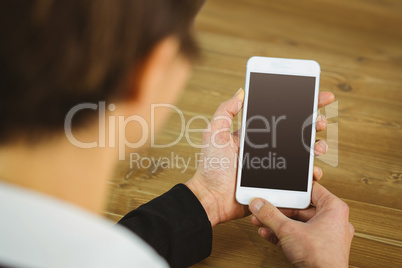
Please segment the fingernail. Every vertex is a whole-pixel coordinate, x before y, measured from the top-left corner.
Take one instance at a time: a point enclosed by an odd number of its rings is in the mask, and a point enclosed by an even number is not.
[[[316,171],[316,173],[319,177],[321,174],[321,169],[319,167],[315,166],[314,168]]]
[[[239,93],[242,89],[241,87],[235,94],[234,96],[238,95]]]
[[[325,115],[320,115],[320,119],[324,122],[327,123],[327,119],[326,119]]]
[[[250,208],[251,212],[256,214],[257,213],[258,213],[261,208],[264,204],[264,202],[260,199],[254,199],[256,200],[252,200],[250,204]]]
[[[328,148],[328,147],[327,143],[321,140],[320,139],[319,144],[321,148],[321,150],[323,153],[327,152]]]
[[[260,236],[262,232],[262,228],[261,226],[258,230],[258,234],[260,234]]]

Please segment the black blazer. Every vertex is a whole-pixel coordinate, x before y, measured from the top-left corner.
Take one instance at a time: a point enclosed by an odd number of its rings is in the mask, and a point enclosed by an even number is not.
[[[151,245],[160,255],[166,259],[170,266],[175,267],[185,267],[190,266],[202,260],[210,255],[212,247],[212,228],[207,215],[201,204],[193,193],[183,184],[178,184],[169,191],[147,203],[132,211],[122,218],[118,224],[125,226]]]

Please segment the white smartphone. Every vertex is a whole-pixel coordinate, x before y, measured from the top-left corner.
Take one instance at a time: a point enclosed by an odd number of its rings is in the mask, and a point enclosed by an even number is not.
[[[313,177],[315,133],[319,87],[320,67],[317,62],[310,60],[287,59],[262,57],[253,57],[248,60],[245,83],[245,95],[242,122],[241,139],[237,177],[236,200],[242,204],[249,204],[250,200],[255,197],[263,198],[278,207],[302,209],[308,207],[311,201],[311,192]]]

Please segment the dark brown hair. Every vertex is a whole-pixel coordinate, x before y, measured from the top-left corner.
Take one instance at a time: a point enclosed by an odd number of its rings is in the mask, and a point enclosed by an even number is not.
[[[205,0],[50,0],[24,1],[12,0],[0,2],[0,129],[0,143],[5,143],[17,137],[22,138],[36,137],[62,130],[65,116],[72,107],[81,102],[95,102],[121,97],[128,93],[122,84],[129,70],[141,63],[158,42],[169,36],[176,36],[180,42],[182,54],[192,58],[197,51],[191,32],[194,17]]]

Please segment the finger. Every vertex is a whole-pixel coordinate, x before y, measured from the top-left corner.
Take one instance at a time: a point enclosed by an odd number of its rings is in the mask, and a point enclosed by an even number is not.
[[[322,169],[317,166],[314,166],[313,171],[313,180],[315,181],[319,181],[322,177],[323,174]]]
[[[328,148],[328,144],[324,140],[320,140],[314,144],[314,152],[315,156],[319,156],[325,154],[327,152]]]
[[[325,208],[325,206],[329,205],[338,199],[337,197],[330,192],[324,187],[318,183],[317,182],[313,182],[312,191],[312,202],[315,207],[316,207],[317,211],[317,212]]]
[[[306,222],[308,221],[316,215],[316,207],[310,206],[309,208],[302,210],[298,210],[298,212],[296,216],[295,216],[298,221]]]
[[[324,131],[326,129],[327,121],[325,116],[324,115],[320,115],[317,117],[316,124],[316,130],[317,132]]]
[[[316,208],[312,206],[311,206],[306,209],[301,210],[297,209],[279,209],[284,215],[292,219],[304,222],[310,221],[309,220],[316,215]]]
[[[290,223],[291,220],[281,213],[277,208],[267,201],[263,199],[259,198],[255,198],[250,202],[249,207],[251,212],[259,219],[261,223],[273,230],[279,238],[281,235],[278,230],[283,230],[285,229],[280,227]]]
[[[273,233],[274,233],[270,228],[263,225],[258,218],[254,215],[251,216],[251,221],[255,226],[260,227],[259,231],[258,231],[261,236],[265,239],[267,239],[267,236],[264,235],[260,233],[261,228],[264,228],[265,229],[264,232]]]
[[[243,107],[244,95],[244,91],[243,89],[239,89],[239,91],[230,99],[220,104],[215,113],[211,121],[211,124],[212,130],[220,129],[225,128],[230,128],[233,119]]]
[[[252,214],[251,219],[252,224],[258,227],[262,227],[264,226],[258,218],[254,215],[253,216]]]
[[[321,92],[319,93],[318,104],[318,108],[321,108],[327,105],[332,103],[335,99],[335,97],[333,93],[329,92]]]
[[[269,228],[262,227],[260,228],[259,228],[258,232],[262,238],[263,238],[273,244],[277,245],[279,242],[279,240],[275,233]]]

